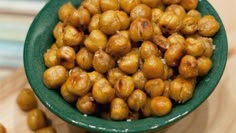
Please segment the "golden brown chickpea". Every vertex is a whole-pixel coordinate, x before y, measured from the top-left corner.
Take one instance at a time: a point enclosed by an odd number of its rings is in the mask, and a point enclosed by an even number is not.
[[[166,5],[177,4],[181,2],[181,0],[162,0],[162,3]]]
[[[47,119],[43,111],[37,108],[35,109],[34,109],[29,112],[28,111],[27,121],[29,128],[33,131],[35,131],[39,129],[43,128],[47,126]]]
[[[169,91],[169,96],[174,100],[180,103],[183,103],[189,100],[192,96],[194,89],[195,85],[191,82],[191,80],[183,78],[184,77],[177,77],[177,78],[172,81],[171,80]]]
[[[141,108],[142,114],[144,117],[148,117],[151,116],[152,113],[151,108],[151,99],[148,97],[147,96],[146,102],[142,109]]]
[[[129,96],[127,101],[128,103],[129,108],[133,110],[134,111],[138,111],[145,105],[146,101],[147,98],[146,93],[145,93],[141,90],[138,89],[134,90],[132,94]]]
[[[185,45],[183,44],[173,44],[175,45],[171,45],[166,51],[164,55],[164,58],[167,64],[170,66],[175,67],[173,66],[178,66],[181,59],[184,56],[185,52]]]
[[[160,35],[162,35],[162,32],[158,24],[154,23],[152,23],[153,29],[153,36]]]
[[[67,25],[64,29],[64,39],[63,37],[64,41],[63,39],[65,45],[72,46],[76,46],[81,45],[79,44],[83,41],[84,35],[84,33],[79,31],[74,27],[69,25]]]
[[[135,84],[135,88],[137,89],[141,89],[141,91],[144,87],[144,86],[147,81],[147,80],[143,72],[141,71],[136,71],[138,72],[134,73],[132,77]]]
[[[121,30],[123,31],[118,31],[118,35],[119,34],[129,39],[130,39],[129,34],[130,33],[126,30]]]
[[[205,46],[205,50],[204,51],[203,56],[211,58],[210,57],[212,56],[213,52],[213,39],[212,38],[200,37],[199,40],[200,38],[203,42]]]
[[[182,24],[181,33],[186,34],[186,35],[193,34],[197,31],[198,27],[198,19],[192,16],[189,16],[187,14],[183,20]]]
[[[58,22],[54,28],[53,30],[53,34],[56,39],[60,38],[60,36],[63,36],[64,32],[64,28],[65,24],[61,22]]]
[[[76,106],[78,110],[82,113],[87,114],[92,114],[96,113],[97,109],[97,106],[95,102],[94,98],[93,98],[91,93],[89,93],[84,96],[80,97],[77,101]]]
[[[172,107],[172,104],[169,98],[162,96],[158,96],[153,98],[152,97],[151,104],[152,115],[157,116],[163,116],[167,114],[171,111]]]
[[[110,108],[111,115],[111,119],[116,120],[123,120],[127,118],[129,114],[129,110],[128,106],[124,100],[120,98],[114,98],[111,103]]]
[[[104,78],[104,76],[100,73],[96,71],[91,71],[93,72],[89,72],[88,75],[90,80],[92,84],[92,85],[98,80]]]
[[[153,29],[152,24],[148,19],[144,18],[138,18],[134,20],[131,24],[129,30],[129,35],[131,40],[137,42],[137,41],[141,41],[150,40],[152,37],[153,33]]]
[[[116,57],[119,57],[124,55],[131,51],[131,43],[129,39],[130,38],[128,38],[122,34],[118,34],[120,33],[116,34],[110,37],[107,44],[106,45],[106,52]]]
[[[80,7],[76,10],[74,10],[69,19],[70,19],[70,23],[74,26],[78,27],[81,26],[88,26],[88,25],[90,22],[91,17],[89,11],[85,8],[81,6],[82,7]]]
[[[64,47],[59,48],[56,53],[57,58],[59,59],[61,63],[66,62],[74,62],[75,60],[76,55],[75,51],[72,47],[68,46],[62,46]]]
[[[180,5],[186,9],[184,10],[189,10],[196,9],[198,4],[198,0],[181,0]]]
[[[171,81],[169,80],[165,80],[164,82],[165,86],[164,90],[163,95],[164,96],[168,98],[170,97],[169,94],[170,89],[170,85]]]
[[[107,74],[107,77],[108,81],[112,84],[110,85],[114,85],[116,81],[120,78],[126,74],[123,72],[118,68],[113,68],[109,70]]]
[[[60,93],[64,99],[66,101],[70,103],[72,103],[76,101],[78,97],[70,92],[69,92],[67,88],[66,83],[65,83],[61,86]]]
[[[203,36],[207,36],[209,37],[213,36],[217,33],[220,28],[220,26],[216,19],[212,16],[210,15],[208,15],[203,17],[199,20],[198,25],[198,33]]]
[[[87,73],[88,72],[82,71],[77,71],[79,72],[75,72],[69,76],[66,82],[66,87],[70,93],[71,93],[77,96],[83,96],[87,94],[91,89],[92,84]]]
[[[61,62],[61,66],[62,65],[68,70],[69,70],[75,67],[75,63],[76,65],[75,61],[71,61],[73,62]]]
[[[116,11],[110,10],[107,11],[101,14],[99,22],[99,26],[100,30],[106,34],[111,35],[115,34],[117,30],[118,32],[121,28],[121,24],[118,16]]]
[[[80,68],[77,66],[69,70],[69,76],[75,73],[80,72],[84,72],[84,70]]]
[[[126,98],[133,92],[135,85],[133,80],[132,77],[128,76],[122,76],[122,77],[118,79],[115,83],[114,88],[117,96],[121,98]]]
[[[181,6],[177,4],[173,4],[169,6],[168,6],[165,11],[166,12],[173,12],[178,16],[182,19],[181,20],[185,17],[186,13],[184,8]]]
[[[97,80],[94,84],[92,90],[92,95],[97,103],[104,104],[111,102],[115,95],[115,91],[112,87],[108,80],[104,78]]]
[[[144,62],[142,70],[146,78],[148,79],[161,78],[163,76],[164,72],[164,65],[160,58],[153,55],[154,56],[151,56],[148,58],[144,60]]]
[[[44,84],[50,89],[55,89],[59,87],[65,82],[68,77],[68,73],[66,69],[64,69],[66,68],[60,65],[58,65],[48,68],[45,72],[44,70],[43,78]]]
[[[200,20],[201,18],[202,17],[200,12],[196,10],[191,10],[187,12],[187,16],[191,16],[196,18],[196,19]]]
[[[139,49],[140,53],[142,59],[146,59],[153,55],[158,56],[160,55],[159,49],[158,48],[155,44],[150,41],[144,41],[141,45]]]
[[[197,59],[193,56],[189,55],[185,55],[181,60],[180,64],[178,69],[180,74],[181,75],[186,78],[192,78],[198,76],[198,64]]]
[[[133,8],[137,5],[141,3],[141,0],[119,0],[121,9],[122,9],[127,13],[129,14]]]
[[[50,126],[44,128],[42,128],[36,131],[36,133],[57,133],[56,129],[54,127]]]
[[[158,24],[159,21],[164,12],[160,9],[159,8],[156,8],[152,9],[152,16],[151,21],[154,23]],[[158,1],[159,0],[157,0],[157,1]]]
[[[148,80],[146,83],[144,88],[147,94],[150,95],[151,98],[158,96],[161,96],[162,95],[164,91],[165,85],[163,80],[159,78],[156,79]]]
[[[188,37],[185,42],[185,45],[187,54],[197,57],[201,56],[201,54],[202,56],[205,50],[205,46],[202,39],[195,38],[191,37]]]
[[[51,48],[47,50],[44,54],[44,62],[47,67],[51,67],[57,65],[61,64],[60,63],[60,61],[57,56],[57,51],[58,50],[54,49]]]
[[[0,122],[0,133],[6,133],[6,129]]]
[[[99,30],[93,30],[85,40],[84,43],[87,49],[93,52],[97,52],[96,51],[105,49],[107,41],[107,38],[105,34]]]
[[[37,100],[32,90],[25,88],[21,90],[17,97],[16,101],[17,103],[21,110],[22,109],[24,111],[29,111],[37,107]]]
[[[163,2],[160,0],[141,0],[142,3],[147,5],[148,6],[152,8],[155,8]]]
[[[88,26],[89,33],[90,32],[92,32],[94,30],[98,30],[99,28],[99,22],[101,14],[97,14],[93,16],[92,16],[91,20]]]
[[[117,13],[118,19],[119,17],[120,23],[121,25],[120,30],[127,30],[130,24],[130,19],[127,13],[123,11],[116,11]]]
[[[64,30],[63,28],[63,33],[62,34],[58,34],[57,39],[56,37],[56,42],[55,43],[58,48],[63,47],[61,46],[65,46],[64,41]]]
[[[164,64],[164,73],[162,77],[162,79],[166,79],[165,80],[169,79],[174,75],[174,71],[172,67],[171,67],[166,64]],[[164,60],[163,58],[162,60]]]
[[[102,11],[104,12],[110,10],[119,10],[120,9],[120,5],[118,0],[99,0],[100,2],[100,6]]]
[[[84,7],[93,15],[100,13],[101,13],[100,5],[98,4],[100,4],[99,1],[100,0],[82,0],[84,1],[80,4]]]
[[[164,12],[159,21],[159,25],[163,33],[169,35],[167,34],[172,34],[179,31],[181,27],[182,21],[181,22],[181,17],[180,17],[173,12]]]
[[[130,15],[131,21],[132,21],[139,17],[142,17],[150,20],[152,17],[152,9],[148,6],[144,4],[139,4],[137,5],[131,10]]]
[[[80,68],[81,68],[85,70],[91,69],[92,67],[93,53],[91,52],[86,48],[81,48],[76,55],[76,61]]]
[[[201,56],[203,57],[199,57],[197,60],[198,64],[198,70],[199,76],[203,76],[207,74],[208,74],[208,73],[212,67],[212,62],[210,58],[208,57]]]
[[[93,68],[98,72],[103,74],[104,73],[105,73],[115,66],[115,62],[113,58],[108,54],[102,50],[97,50],[99,51],[95,52],[92,63],[93,64]]]
[[[170,43],[170,45],[174,45],[178,44],[183,45],[185,42],[185,37],[184,39],[183,35],[177,33],[173,33],[175,34],[172,34],[167,38]]]
[[[170,43],[167,38],[162,35],[157,35],[153,36],[152,40],[154,44],[155,44],[161,48],[165,50],[169,48],[170,47]]]
[[[62,5],[59,10],[58,13],[59,19],[65,23],[67,23],[69,20],[69,18],[75,9],[70,2],[67,3]]]

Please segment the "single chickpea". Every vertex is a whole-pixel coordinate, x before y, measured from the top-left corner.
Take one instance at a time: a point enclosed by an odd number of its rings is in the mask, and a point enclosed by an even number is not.
[[[167,38],[170,43],[170,45],[174,45],[178,44],[183,45],[185,42],[185,38],[183,37],[184,36],[178,33],[173,33],[175,34],[172,34]]]
[[[151,8],[155,8],[161,4],[163,2],[160,0],[141,0],[142,3],[145,4]]]
[[[135,88],[138,89],[142,89],[140,90],[144,89],[145,83],[146,85],[147,80],[143,72],[142,71],[138,71],[132,75],[133,80],[135,84]]]
[[[80,68],[81,68],[85,70],[91,69],[92,67],[93,53],[91,52],[86,48],[81,48],[76,55],[76,61]]]
[[[122,9],[127,13],[129,14],[134,7],[139,4],[141,4],[141,0],[119,0],[121,9]]]
[[[161,78],[163,76],[164,72],[164,65],[160,58],[153,55],[154,56],[151,56],[148,58],[144,60],[144,62],[142,70],[146,78],[148,79]]]
[[[88,75],[90,80],[92,84],[93,85],[96,81],[101,79],[105,77],[100,73],[96,71],[91,71],[93,72],[89,72]]]
[[[185,45],[187,54],[197,57],[202,56],[205,50],[205,46],[202,39],[190,37],[188,37],[185,42]]]
[[[165,5],[177,4],[181,2],[181,0],[162,0],[162,3]]]
[[[163,80],[159,78],[156,79],[148,80],[145,85],[144,88],[147,94],[150,95],[151,98],[158,96],[161,96],[162,95],[164,91],[165,85]]]
[[[164,55],[164,58],[166,62],[168,65],[173,67],[178,66],[181,59],[184,56],[185,52],[185,45],[183,44],[173,44],[175,45],[171,45],[166,51]]]
[[[104,33],[99,30],[93,30],[85,40],[84,43],[87,49],[91,51],[92,52],[96,52],[96,51],[105,49],[107,41],[107,37]]]
[[[116,31],[119,31],[121,27],[121,25],[120,20],[116,11],[112,10],[109,10],[101,14],[99,22],[99,29],[106,34],[111,35],[112,35],[116,33]]]
[[[64,36],[64,30],[65,24],[61,22],[58,22],[54,28],[53,30],[53,34],[56,39],[59,39],[61,37],[59,36]]]
[[[59,48],[56,53],[57,58],[59,59],[61,63],[66,62],[74,62],[76,57],[76,55],[75,51],[72,47],[68,46],[64,46],[60,48]]]
[[[152,23],[153,29],[153,36],[160,35],[162,35],[162,32],[158,24],[154,23]]]
[[[6,129],[0,122],[0,133],[6,133]]]
[[[208,57],[210,58],[213,54],[213,45],[214,47],[213,43],[213,39],[211,38],[202,37],[198,38],[201,39],[204,44],[205,48],[203,55],[203,56]]]
[[[158,96],[153,98],[152,97],[151,104],[152,115],[157,116],[163,116],[167,114],[171,111],[172,107],[172,104],[169,98],[162,96]]]
[[[89,33],[90,32],[92,32],[94,30],[98,30],[99,28],[99,22],[101,14],[97,14],[93,16],[92,16],[91,20],[88,26]]]
[[[110,69],[107,74],[107,77],[108,81],[112,84],[110,85],[114,85],[118,79],[122,77],[123,76],[125,76],[125,73],[120,70],[120,69],[116,67],[111,69]]]
[[[76,10],[74,10],[69,19],[71,24],[76,27],[84,26],[87,27],[90,22],[91,17],[89,11],[85,8],[81,6],[82,7],[80,7]]]
[[[193,9],[194,10],[190,10],[187,12],[187,16],[191,16],[196,18],[196,19],[200,20],[202,16],[201,17],[201,13],[197,10]]]
[[[110,116],[112,120],[123,120],[127,118],[129,114],[129,110],[128,106],[124,100],[120,98],[114,98],[111,103],[110,108]]]
[[[131,10],[130,15],[131,21],[132,21],[139,17],[142,17],[150,20],[152,17],[152,9],[148,6],[144,4],[139,4],[137,5]]]
[[[137,90],[134,90],[130,96],[129,96],[127,101],[129,108],[133,110],[134,111],[138,111],[145,105],[147,97],[145,92],[141,91],[143,90],[135,89]]]
[[[93,68],[98,72],[103,74],[104,73],[105,73],[115,66],[115,62],[113,58],[108,54],[102,50],[99,50],[95,52],[92,63],[93,64]]]
[[[66,102],[72,103],[76,101],[78,97],[72,93],[68,91],[66,84],[65,82],[61,87],[60,92],[60,93]]]
[[[89,93],[81,97],[77,100],[76,107],[81,113],[88,114],[92,114],[96,113],[97,109],[97,104],[96,106],[95,100],[92,95],[93,94]]]
[[[43,81],[46,86],[50,89],[56,89],[62,85],[67,79],[68,77],[68,73],[66,69],[64,69],[66,68],[60,65],[57,65],[49,68],[45,71],[44,72],[43,77]]]
[[[133,80],[132,77],[128,76],[123,76],[117,80],[114,85],[114,87],[116,95],[117,96],[121,98],[126,98],[133,92],[135,85]]]
[[[153,55],[158,56],[160,55],[159,49],[158,48],[155,44],[150,41],[143,41],[143,42],[139,48],[140,54],[142,59],[146,59]]]
[[[80,44],[83,40],[84,36],[84,33],[79,31],[74,27],[69,25],[67,25],[64,29],[64,36],[63,40],[65,45],[72,46],[76,46],[80,45]]]
[[[44,54],[44,62],[47,67],[50,67],[55,66],[60,64],[60,61],[57,56],[57,51],[58,50],[54,49],[51,48],[47,50]]]
[[[177,16],[181,18],[181,20],[185,17],[186,13],[185,9],[181,6],[177,4],[171,4],[173,5],[169,5],[166,9],[165,12],[174,12]]]
[[[138,18],[134,20],[131,24],[129,30],[129,35],[131,40],[137,42],[137,41],[141,41],[150,40],[152,37],[153,33],[153,29],[152,24],[148,19],[144,18]]]
[[[196,9],[198,4],[198,0],[181,0],[180,5],[184,7],[185,10],[191,10]]]
[[[153,36],[152,40],[154,44],[155,44],[161,48],[165,50],[169,48],[170,47],[170,43],[167,38],[162,35],[157,35]]]
[[[210,15],[207,15],[203,17],[199,20],[198,25],[198,33],[203,36],[207,36],[209,37],[213,36],[219,31],[220,27],[219,23],[217,21],[214,17]]]
[[[186,16],[183,20],[182,24],[181,33],[188,35],[191,34],[195,34],[193,33],[197,32],[198,26],[198,19],[192,16],[190,16],[186,15]]]
[[[70,2],[66,2],[68,3],[62,5],[59,10],[58,13],[59,18],[62,22],[67,23],[69,20],[69,18],[75,9]]]
[[[50,126],[46,127],[40,129],[35,132],[37,133],[57,133],[56,129],[54,127]]]
[[[17,97],[16,101],[18,105],[20,108],[21,109],[24,111],[29,111],[37,107],[37,100],[32,90],[28,89],[29,88],[25,88],[21,90]]]
[[[185,55],[181,60],[180,64],[178,69],[180,74],[181,75],[186,78],[192,78],[198,76],[198,66],[197,59],[193,56],[189,55]]]
[[[152,9],[152,16],[151,21],[154,23],[158,24],[159,21],[164,12],[160,9],[159,8],[156,8]],[[157,1],[158,1],[159,0],[157,0]]]
[[[212,62],[210,58],[208,57],[201,56],[203,57],[199,57],[197,60],[198,66],[198,70],[199,76],[203,76],[207,74],[208,74],[208,73],[212,67]]]
[[[75,73],[80,72],[84,72],[84,70],[77,66],[69,70],[69,76],[74,74]]]
[[[28,113],[27,117],[27,121],[29,128],[33,131],[35,131],[39,129],[43,128],[47,126],[47,119],[43,111],[37,108],[34,109],[29,112]]]
[[[119,10],[120,8],[119,0],[99,0],[101,9],[103,12],[110,10]]]
[[[85,7],[92,15],[94,15],[102,12],[101,11],[99,0],[83,0],[83,3],[82,1],[81,6]]]
[[[101,104],[105,104],[111,102],[115,95],[115,91],[112,87],[108,80],[104,78],[97,80],[94,84],[92,90],[92,95],[96,102]]]
[[[117,15],[119,19],[121,25],[120,30],[127,30],[130,24],[130,19],[127,13],[123,11],[116,11],[117,13]]]

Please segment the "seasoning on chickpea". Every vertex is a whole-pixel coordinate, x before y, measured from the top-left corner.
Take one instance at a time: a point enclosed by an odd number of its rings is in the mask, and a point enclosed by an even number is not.
[[[92,32],[94,30],[98,30],[99,28],[99,22],[101,14],[97,14],[93,16],[92,17],[88,26],[89,33],[90,32]]]
[[[129,110],[128,106],[125,101],[121,98],[115,98],[111,101],[110,110],[111,114],[110,112],[111,119],[116,120],[123,120],[127,118],[129,114]]]
[[[121,98],[126,98],[132,93],[135,88],[135,85],[133,80],[132,77],[128,76],[122,76],[122,77],[118,79],[115,83],[114,87],[116,95]]]
[[[57,133],[56,129],[54,127],[50,126],[46,127],[40,129],[35,132],[37,133]]]
[[[111,69],[110,69],[107,74],[107,77],[108,81],[112,84],[110,85],[114,85],[118,79],[125,75],[127,75],[118,68],[116,67]]]
[[[103,12],[110,10],[119,10],[120,8],[119,0],[99,0],[101,9]]]
[[[96,52],[96,51],[105,49],[107,41],[107,38],[105,34],[99,30],[93,30],[85,40],[84,43],[87,49],[91,51],[92,52]]]
[[[76,101],[78,97],[72,93],[68,91],[66,84],[65,82],[61,87],[60,92],[60,93],[66,102],[67,100],[68,103],[72,103]]]
[[[171,111],[172,107],[172,104],[169,98],[162,96],[158,96],[153,98],[152,97],[151,104],[150,103],[151,107],[152,115],[157,116],[163,116],[167,114]]]
[[[0,133],[6,133],[6,129],[0,122]]]
[[[156,79],[148,80],[146,83],[144,88],[147,94],[150,94],[148,95],[152,98],[157,96],[161,96],[163,94],[165,85],[163,80],[159,78]]]
[[[212,16],[211,15],[208,15],[204,16],[199,20],[198,25],[198,32],[200,35],[209,37],[213,36],[217,33],[220,28],[220,26],[216,19]]]
[[[81,97],[77,100],[76,106],[79,111],[85,114],[92,114],[96,113],[97,109],[95,101],[91,93],[89,93]]]
[[[27,121],[29,128],[33,131],[35,131],[39,129],[43,128],[47,126],[47,119],[43,111],[37,108],[34,109],[29,112],[28,113],[27,117]]]
[[[135,20],[136,18],[141,17],[146,18],[150,20],[152,16],[152,11],[150,7],[144,4],[141,4],[137,5],[131,10],[130,15],[131,21]]]
[[[135,88],[137,89],[141,89],[141,91],[144,87],[147,81],[147,80],[143,72],[142,71],[138,71],[132,75],[133,80],[135,84]]]
[[[135,89],[137,90],[134,90],[130,96],[129,96],[127,101],[129,108],[133,110],[134,111],[138,111],[145,105],[147,97],[145,92],[141,91],[143,90]]]

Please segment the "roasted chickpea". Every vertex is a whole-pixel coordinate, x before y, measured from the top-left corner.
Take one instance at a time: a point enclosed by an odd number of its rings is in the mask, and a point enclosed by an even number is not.
[[[92,53],[86,48],[81,48],[77,54],[76,55],[76,61],[77,63],[80,67],[81,68],[85,70],[91,69],[92,67],[93,53]]]
[[[33,131],[35,131],[39,129],[43,128],[47,126],[47,119],[43,111],[37,108],[34,109],[29,112],[28,111],[27,121],[29,128]]]
[[[88,26],[88,25],[90,22],[91,17],[89,11],[85,8],[81,6],[82,7],[80,7],[76,10],[74,10],[69,19],[70,19],[70,23],[74,26],[78,27],[81,26]]]
[[[59,59],[62,64],[64,63],[62,62],[74,62],[76,57],[76,55],[75,51],[72,47],[68,46],[64,46],[60,48],[59,48],[56,53],[57,58]]]
[[[56,129],[54,127],[50,126],[44,128],[42,128],[36,131],[36,133],[56,133]]]
[[[56,42],[55,43],[58,48],[63,47],[61,46],[65,46],[64,39],[64,28],[62,34],[58,34],[57,39],[56,37]]]
[[[160,9],[159,8],[156,8],[152,9],[152,16],[151,21],[154,23],[158,24],[159,21],[164,12]],[[157,1],[158,1],[159,0],[157,0]]]
[[[0,122],[0,133],[6,133],[6,129]]]
[[[170,45],[174,45],[178,44],[183,45],[185,43],[185,39],[181,34],[175,33],[171,35],[167,38],[170,43]]]
[[[159,25],[163,33],[169,35],[179,31],[180,30],[182,21],[181,22],[181,17],[180,17],[173,12],[164,12],[159,21]]]
[[[116,11],[117,13],[118,19],[119,17],[120,23],[121,25],[120,30],[127,30],[130,24],[130,19],[127,13],[123,11]]]
[[[202,17],[200,12],[196,10],[191,10],[187,12],[187,16],[191,16],[196,18],[196,19],[200,20],[201,18]]]
[[[144,62],[142,70],[146,78],[148,79],[161,78],[163,76],[164,72],[164,65],[160,58],[153,55],[154,56],[151,56],[148,58],[144,60]]]
[[[174,72],[173,68],[169,66],[166,64],[164,64],[164,75],[163,73],[162,79],[166,80],[171,78],[174,74]],[[162,60],[164,60],[163,58]]]
[[[114,88],[117,96],[121,98],[126,98],[133,92],[135,85],[133,80],[132,77],[128,76],[122,76],[122,77],[118,79],[115,83]]]
[[[132,74],[136,72],[138,70],[139,64],[139,54],[134,50],[132,50],[132,51],[128,53],[124,56],[120,58],[117,62],[118,62],[118,67],[124,72],[128,74]]]
[[[131,51],[131,43],[129,39],[130,38],[128,38],[122,34],[118,34],[120,33],[116,34],[110,37],[107,44],[106,45],[106,52],[116,57],[119,57],[124,55]]]
[[[161,0],[141,0],[142,3],[147,5],[148,6],[152,8],[156,8],[158,6],[162,3]]]
[[[120,19],[119,18],[116,11],[110,10],[107,11],[101,14],[100,18],[99,23],[100,30],[106,34],[111,35],[115,34],[117,30],[118,31],[119,31],[121,27]]]
[[[146,94],[141,90],[138,89],[134,90],[132,94],[128,97],[128,100],[127,100],[129,108],[133,110],[134,111],[138,111],[145,105],[147,97]]]
[[[177,4],[173,4],[169,6],[168,6],[165,11],[166,12],[174,12],[177,16],[181,18],[181,20],[185,17],[186,13],[184,8],[181,6]]]
[[[99,51],[95,52],[92,63],[93,64],[93,68],[98,72],[104,74],[102,73],[106,73],[109,70],[115,66],[115,62],[113,58],[108,54],[102,50],[97,50]]]
[[[98,30],[99,28],[99,22],[101,14],[97,14],[93,16],[92,16],[91,20],[88,26],[89,33],[90,32],[92,32],[94,30]]]
[[[60,63],[60,61],[57,56],[57,50],[55,49],[51,49],[51,48],[47,50],[44,54],[44,62],[47,67],[51,67],[57,65],[61,64]]]
[[[89,72],[88,75],[90,80],[92,84],[92,85],[98,80],[104,78],[104,76],[100,73],[96,71],[91,71],[93,72]]]
[[[153,55],[158,56],[160,55],[159,49],[158,48],[155,44],[150,41],[144,41],[141,45],[139,49],[140,53],[142,59],[144,59],[148,58]]]
[[[89,93],[84,96],[80,97],[77,101],[76,106],[78,110],[82,113],[87,114],[92,114],[96,113],[97,109],[96,104],[94,98],[93,98],[91,93]]]
[[[181,0],[162,0],[162,3],[166,5],[177,4],[181,2]]]
[[[110,10],[119,10],[120,9],[120,5],[118,0],[99,0],[100,2],[100,6],[102,11],[104,12]]]
[[[111,119],[116,120],[123,120],[127,118],[129,114],[129,110],[128,106],[124,100],[120,98],[114,98],[111,103],[110,107],[110,111]]]
[[[207,74],[208,74],[208,73],[212,67],[212,62],[210,58],[202,56],[201,58],[200,56],[197,60],[198,66],[198,70],[199,76],[203,76]]]
[[[211,15],[207,15],[203,17],[199,20],[198,25],[198,33],[203,36],[207,36],[209,37],[213,36],[217,33],[220,28],[220,26],[216,19],[212,16]]]
[[[213,39],[212,38],[200,37],[202,38],[198,38],[201,39],[203,41],[205,48],[203,55],[204,56],[211,58],[210,57],[212,56],[213,52]]]
[[[59,19],[65,23],[67,23],[69,20],[69,18],[75,9],[70,2],[67,3],[62,5],[59,10],[58,13]]]
[[[138,18],[134,20],[131,24],[129,30],[129,35],[131,40],[137,42],[137,41],[141,41],[150,40],[152,37],[153,33],[153,29],[152,24],[148,19],[144,18]]]
[[[119,0],[121,9],[122,9],[127,13],[129,14],[133,8],[137,5],[141,3],[141,0]]]
[[[173,66],[178,66],[181,59],[184,56],[185,52],[185,45],[183,44],[173,44],[175,45],[171,45],[166,51],[164,55],[164,58],[167,64],[170,66],[175,67]]]
[[[82,4],[80,4],[84,7],[93,15],[100,13],[101,13],[100,5],[99,0],[83,0]]]
[[[151,98],[158,96],[161,96],[162,95],[164,91],[165,85],[163,80],[159,78],[156,79],[148,80],[146,83],[144,88],[147,94],[150,95]]]
[[[61,87],[60,92],[60,93],[64,99],[66,101],[70,103],[72,103],[76,101],[78,97],[72,93],[68,91],[66,84],[65,82]]]
[[[165,80],[164,82],[165,86],[164,90],[163,95],[164,96],[168,98],[170,97],[169,94],[170,96],[169,92],[170,94],[169,90],[170,92],[170,85],[171,81],[169,80]]]
[[[152,115],[157,116],[163,116],[167,114],[171,111],[172,107],[172,104],[169,98],[162,96],[158,96],[153,98],[152,97],[151,104]]]
[[[177,78],[172,81],[171,80],[169,91],[169,96],[174,100],[180,103],[183,103],[189,100],[192,96],[194,90],[195,84],[193,84],[191,80],[183,78],[184,77],[177,77]]]
[[[143,106],[141,110],[142,114],[144,117],[148,117],[152,115],[151,104],[151,99],[148,97],[147,97],[145,105]]]
[[[104,78],[97,80],[94,84],[92,90],[92,95],[97,103],[104,104],[111,102],[115,95],[115,91],[112,87],[108,80]]]
[[[93,30],[85,40],[84,43],[87,49],[93,52],[97,52],[96,51],[105,49],[107,41],[107,38],[105,34],[99,30]]]
[[[119,68],[113,68],[109,70],[107,74],[107,77],[108,81],[112,84],[110,85],[114,85],[118,79],[125,75],[124,71],[123,73]]]
[[[182,24],[181,33],[186,34],[186,35],[193,34],[197,31],[198,27],[198,19],[192,16],[188,16],[188,14],[183,20]]]
[[[43,78],[44,84],[50,89],[55,89],[61,86],[66,80],[68,76],[68,73],[66,69],[64,69],[66,68],[60,65],[58,65],[48,68],[45,72],[44,70]]]
[[[170,47],[170,43],[167,38],[162,35],[157,35],[153,36],[152,40],[154,44],[155,44],[161,48],[165,50],[169,48]]]
[[[141,17],[146,18],[150,20],[152,16],[152,9],[148,6],[144,4],[139,4],[137,5],[132,9],[130,13],[130,17],[132,21],[139,17]]]
[[[143,89],[145,84],[147,81],[147,80],[143,72],[142,71],[138,71],[132,75],[133,80],[135,84],[135,88],[137,89],[141,89],[142,90]]]
[[[65,24],[61,22],[58,22],[54,28],[53,30],[53,34],[56,39],[61,38],[59,37],[64,35],[64,28]]]
[[[75,73],[80,72],[84,72],[84,70],[77,66],[69,70],[69,76]]]
[[[87,94],[91,89],[92,84],[87,73],[88,72],[82,71],[78,71],[80,72],[75,72],[69,76],[66,82],[66,87],[70,93],[71,93],[77,96],[83,96]]]
[[[162,35],[162,32],[158,24],[154,23],[152,23],[153,29],[153,36],[160,35]]]
[[[37,100],[32,90],[25,88],[21,90],[17,97],[16,101],[19,107],[24,111],[29,111],[37,107]]]
[[[198,0],[181,0],[180,5],[186,9],[184,10],[189,10],[196,9],[198,4]]]
[[[186,50],[187,54],[197,57],[201,56],[201,54],[202,56],[205,50],[205,46],[202,39],[190,37],[188,37],[185,42]]]
[[[180,74],[184,77],[187,78],[192,78],[198,76],[198,66],[197,59],[193,56],[189,55],[185,55],[181,60],[180,64],[178,69]]]
[[[63,40],[64,38],[63,42],[64,40],[65,45],[72,46],[76,46],[81,45],[79,44],[83,41],[84,33],[79,31],[74,27],[69,25],[67,25],[64,29],[64,36]]]

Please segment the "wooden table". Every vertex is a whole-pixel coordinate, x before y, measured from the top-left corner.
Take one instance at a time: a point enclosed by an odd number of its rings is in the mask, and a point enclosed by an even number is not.
[[[232,16],[236,3],[236,1],[232,0],[225,1],[217,0],[209,0],[218,12],[223,20],[227,33],[229,45],[229,54],[227,63],[225,71],[223,76],[220,82],[214,92],[210,96],[203,104],[190,114],[175,124],[161,133],[236,133],[236,126],[233,125],[236,121],[236,98],[234,94],[236,93],[235,87],[236,79],[234,77],[236,74],[235,68],[236,68],[236,37],[236,19]],[[9,133],[31,133],[27,126],[26,121],[26,113],[22,112],[17,106],[15,102],[17,94],[21,88],[25,87],[29,87],[23,68],[19,68],[11,71],[6,78],[0,81],[0,123],[3,123],[7,129]],[[49,111],[42,105],[40,103],[40,108],[46,112],[47,117],[52,120],[52,124],[57,128],[58,133],[69,133],[84,132],[83,130],[66,123],[54,115]]]

